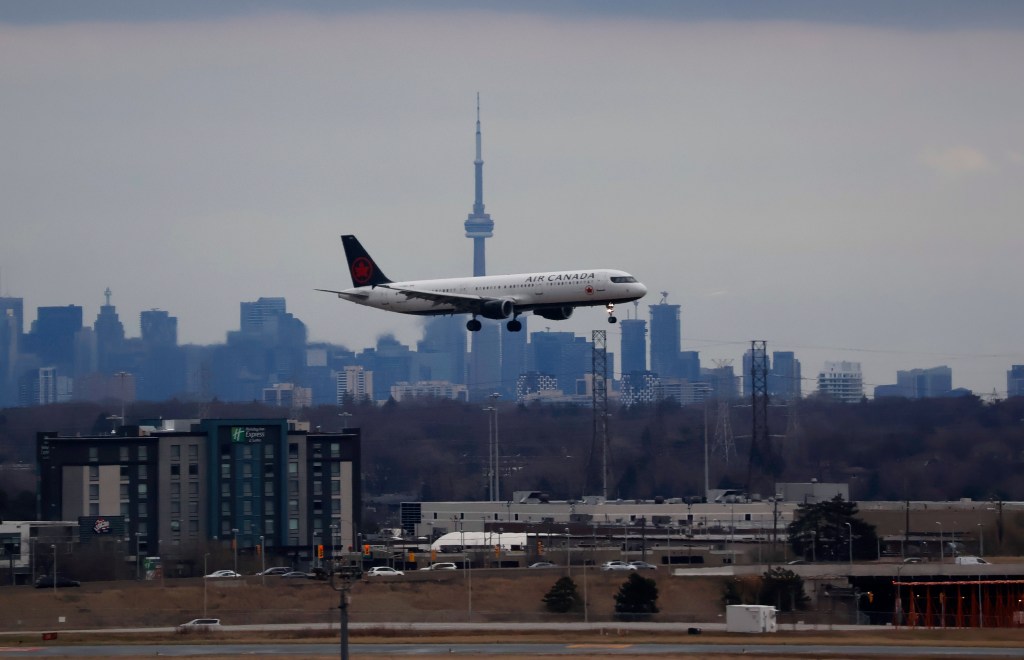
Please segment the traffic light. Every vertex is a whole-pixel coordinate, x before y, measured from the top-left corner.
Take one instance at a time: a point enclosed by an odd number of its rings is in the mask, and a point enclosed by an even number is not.
[[[324,556],[324,547],[322,544],[318,544],[320,545],[317,545],[317,558],[321,560]]]
[[[365,544],[364,543],[362,552],[364,557],[370,557],[371,555],[371,548],[369,544]]]

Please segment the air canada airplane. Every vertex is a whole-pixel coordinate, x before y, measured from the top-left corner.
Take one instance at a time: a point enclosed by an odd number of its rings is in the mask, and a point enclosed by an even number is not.
[[[569,318],[576,307],[603,305],[607,310],[609,323],[615,323],[614,305],[643,298],[647,291],[645,286],[628,273],[616,270],[579,270],[394,282],[385,276],[354,235],[342,235],[342,240],[354,288],[341,291],[317,289],[358,304],[393,312],[421,315],[471,314],[473,318],[466,323],[469,331],[479,331],[482,325],[477,316],[492,319],[508,319],[508,331],[519,332],[523,325],[517,318],[519,314],[530,311],[548,320],[564,320]]]

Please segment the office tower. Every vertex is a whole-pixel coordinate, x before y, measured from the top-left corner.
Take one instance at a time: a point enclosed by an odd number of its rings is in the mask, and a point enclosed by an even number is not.
[[[12,298],[0,297],[0,406],[12,404],[16,401],[17,381],[17,371],[16,367],[22,346],[23,320],[23,300],[19,298]]]
[[[38,307],[37,318],[31,325],[32,330],[26,338],[29,350],[33,353],[45,364],[60,366],[70,369],[74,361],[74,350],[75,334],[82,328],[83,308],[74,304],[62,307]]]
[[[622,333],[621,343],[622,361],[622,375],[644,372],[647,370],[646,358],[647,354],[647,322],[639,319],[625,319],[619,323]]]
[[[177,326],[178,318],[170,316],[168,312],[156,309],[141,312],[140,317],[141,338],[144,345],[148,347],[158,347],[177,346]]]
[[[112,293],[108,286],[104,293],[105,303],[101,308],[93,327],[96,339],[96,345],[98,365],[99,370],[104,373],[112,373],[115,369],[118,354],[123,351],[125,338],[124,328],[116,311],[116,307],[110,304]]]
[[[680,366],[681,333],[680,306],[666,303],[667,294],[663,294],[663,298],[661,303],[649,306],[651,318],[650,335],[650,370],[663,379],[682,377]]]
[[[1024,396],[1024,365],[1012,365],[1010,370],[1007,371],[1007,397]]]
[[[240,332],[250,334],[262,334],[265,325],[271,320],[286,313],[286,299],[281,297],[260,297],[256,302],[240,302]]]
[[[592,344],[583,337],[578,337],[571,332],[545,332],[533,332],[530,338],[528,367],[530,371],[537,372],[555,377],[558,389],[565,395],[577,394],[576,381],[592,371]]]
[[[499,327],[501,338],[501,386],[497,391],[510,398],[515,398],[519,376],[527,371],[528,353],[527,339],[528,335],[528,316],[523,315],[519,320],[523,324],[520,332],[501,332]]]
[[[859,402],[863,397],[863,382],[860,362],[838,361],[826,361],[823,370],[818,376],[817,390],[819,394],[842,402],[851,403]]]
[[[769,395],[784,401],[798,400],[802,397],[801,376],[801,366],[793,351],[774,351],[772,366],[768,376]]]
[[[901,396],[917,399],[949,396],[952,390],[952,370],[946,366],[939,366],[934,368],[897,371],[897,388]]]
[[[415,376],[417,380],[431,380],[446,381],[457,384],[466,384],[466,366],[467,334],[464,321],[460,316],[432,316],[425,322],[423,338],[417,344],[417,372]]]

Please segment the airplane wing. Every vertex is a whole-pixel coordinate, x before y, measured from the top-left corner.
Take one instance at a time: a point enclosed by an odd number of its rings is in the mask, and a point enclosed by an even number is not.
[[[458,312],[481,314],[484,306],[489,303],[500,302],[501,299],[474,295],[451,293],[443,293],[427,290],[404,288],[388,284],[378,286],[393,290],[409,298],[431,301],[437,305],[447,305],[453,307]]]

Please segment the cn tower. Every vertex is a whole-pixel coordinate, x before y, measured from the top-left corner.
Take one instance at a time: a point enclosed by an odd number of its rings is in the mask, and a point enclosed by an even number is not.
[[[483,175],[482,142],[480,115],[480,101],[478,92],[477,99],[476,142],[475,175],[475,196],[472,213],[468,215],[465,224],[466,237],[473,239],[474,244],[473,261],[473,277],[486,275],[485,246],[485,239],[493,236],[493,230],[494,222],[486,212],[483,200]]]

